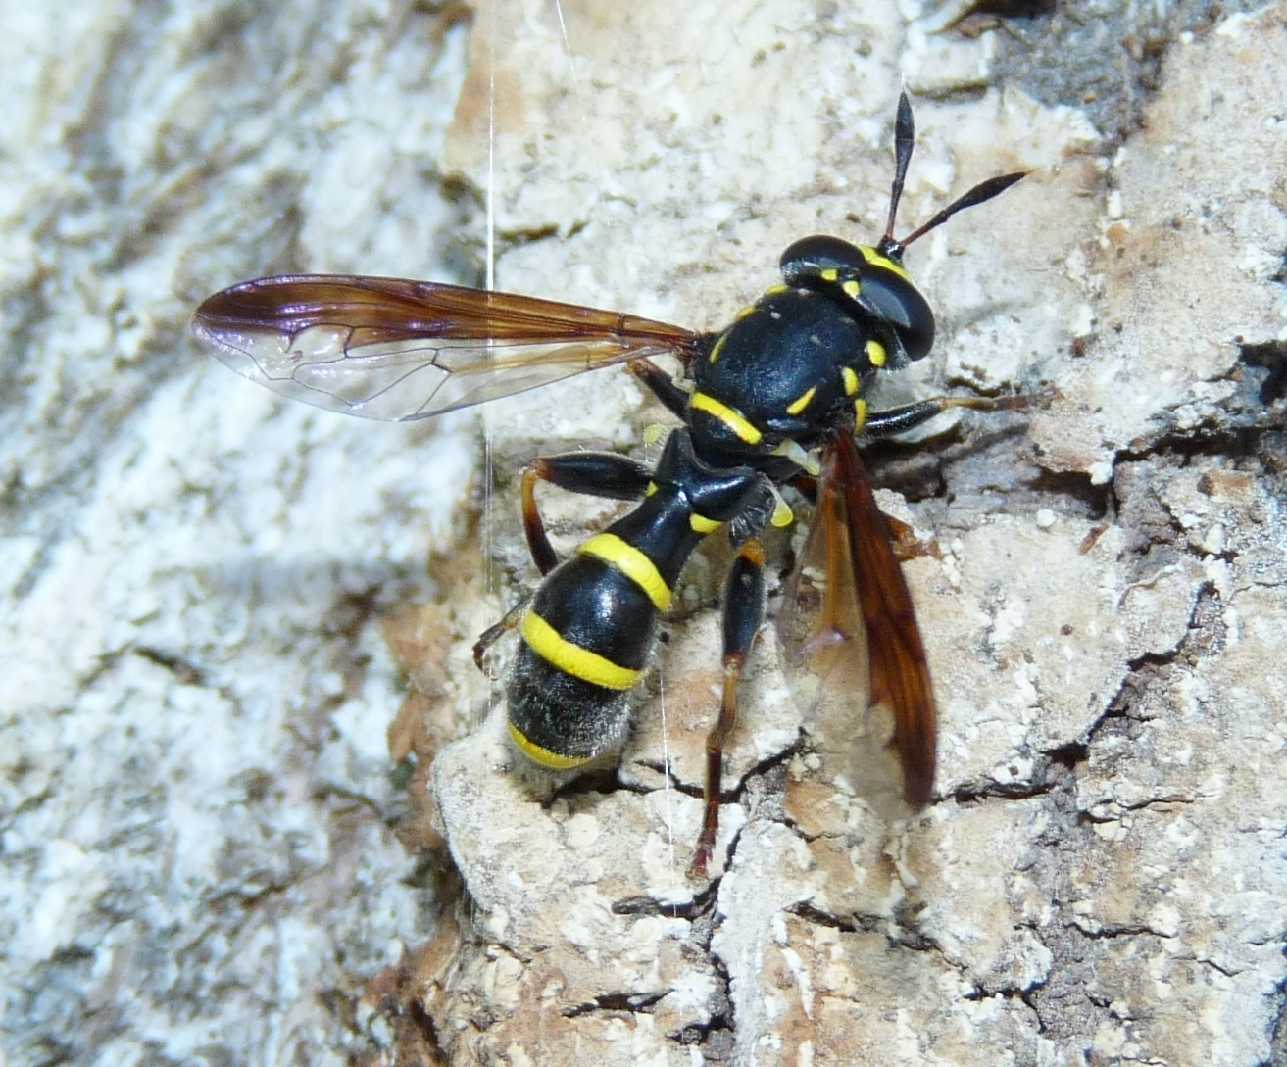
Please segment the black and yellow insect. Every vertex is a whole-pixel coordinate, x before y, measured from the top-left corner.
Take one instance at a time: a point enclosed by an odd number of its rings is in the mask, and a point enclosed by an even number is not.
[[[855,437],[897,434],[953,406],[994,411],[1023,401],[937,398],[885,411],[868,411],[867,397],[876,373],[926,356],[934,340],[934,316],[901,263],[906,246],[959,211],[997,196],[1024,175],[1015,172],[980,183],[905,238],[894,239],[893,225],[914,143],[913,111],[904,93],[895,124],[895,171],[886,230],[874,247],[816,235],[793,243],[780,258],[781,279],[720,332],[702,333],[647,319],[519,296],[427,282],[359,276],[291,275],[247,281],[210,297],[195,312],[193,330],[224,363],[277,392],[324,408],[377,419],[412,420],[509,395],[607,364],[624,363],[683,424],[670,434],[659,462],[652,468],[615,454],[582,452],[535,459],[523,476],[523,519],[531,553],[544,578],[530,602],[483,639],[516,625],[522,642],[508,684],[509,730],[516,747],[533,761],[556,770],[577,767],[618,746],[629,724],[629,694],[646,670],[658,618],[667,611],[684,563],[703,538],[723,529],[737,550],[725,587],[723,610],[723,695],[716,724],[708,736],[704,821],[692,868],[703,873],[717,832],[722,746],[736,718],[738,680],[766,608],[762,531],[793,519],[777,489],[788,482],[816,499],[817,511],[799,577],[788,590],[779,623],[793,636],[793,652],[861,711],[870,700],[892,710],[907,799],[917,806],[929,801],[935,772],[936,722],[930,680],[909,593],[858,452]],[[534,498],[540,480],[580,493],[639,502],[561,563],[548,541]],[[685,389],[648,356],[676,356],[693,386]],[[838,671],[851,652],[854,669]]]

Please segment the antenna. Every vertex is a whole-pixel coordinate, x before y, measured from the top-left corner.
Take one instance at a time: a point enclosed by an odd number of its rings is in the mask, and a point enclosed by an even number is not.
[[[900,93],[895,128],[895,175],[892,183],[890,205],[887,223],[881,242],[882,248],[887,244],[896,244],[893,237],[893,229],[906,175],[914,149],[915,135],[914,119],[910,101],[905,91]]]
[[[877,249],[880,254],[899,262],[906,247],[923,235],[959,212],[994,198],[1024,177],[1028,171],[1018,171],[994,177],[977,184],[906,237],[899,239],[893,238],[893,229],[906,175],[914,147],[915,132],[913,114],[909,98],[904,90],[900,95],[895,128],[895,174],[891,190],[891,199],[887,225]]]

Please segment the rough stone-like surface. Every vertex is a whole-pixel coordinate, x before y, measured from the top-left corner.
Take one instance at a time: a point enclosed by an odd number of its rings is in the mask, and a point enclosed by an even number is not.
[[[6,11],[0,265],[0,570],[6,602],[0,684],[0,1058],[10,1067],[58,1063],[962,1064],[1259,1064],[1287,1059],[1287,796],[1284,792],[1287,499],[1287,195],[1286,6],[1087,4],[1003,22],[968,5],[519,2],[477,8],[371,1],[350,5],[106,5]],[[915,96],[919,141],[900,218],[905,230],[980,177],[1026,167],[1026,181],[912,246],[907,262],[940,319],[935,355],[885,389],[885,404],[930,391],[1059,390],[1049,407],[1028,414],[939,420],[911,444],[870,448],[882,505],[940,548],[906,564],[940,700],[940,770],[935,804],[906,819],[879,718],[798,698],[767,632],[755,651],[732,744],[712,880],[685,878],[700,811],[703,738],[716,706],[719,585],[728,554],[714,545],[691,563],[621,761],[569,783],[530,774],[503,741],[503,709],[469,660],[474,636],[533,582],[513,504],[517,469],[533,453],[592,445],[647,458],[645,427],[668,418],[623,374],[608,370],[484,409],[494,480],[482,477],[472,415],[389,428],[288,406],[190,355],[183,323],[195,300],[227,282],[278,269],[331,269],[481,281],[489,166],[493,176],[498,286],[713,328],[771,283],[779,250],[810,231],[874,238],[885,221],[892,117],[900,79]],[[621,508],[547,491],[541,505],[563,549]]]
[[[468,496],[474,434],[461,420],[404,432],[281,405],[193,350],[185,323],[197,299],[238,279],[289,266],[441,275],[461,209],[442,195],[437,166],[463,68],[467,30],[399,5],[3,4],[0,50],[0,227],[0,915],[0,1061],[11,1067],[60,1064],[341,1064],[371,1041],[356,1029],[353,1006],[366,981],[430,934],[426,879],[394,831],[405,801],[384,741],[402,687],[374,620],[380,610],[432,591],[422,572],[429,543],[454,537],[453,501]]]

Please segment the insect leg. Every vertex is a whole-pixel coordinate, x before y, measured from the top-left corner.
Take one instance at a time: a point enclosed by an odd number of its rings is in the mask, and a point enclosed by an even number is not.
[[[521,620],[523,610],[532,596],[528,593],[512,606],[499,621],[486,629],[477,639],[472,649],[472,654],[475,665],[480,671],[484,671],[483,658],[492,645],[504,634],[517,627]]]
[[[960,408],[988,412],[1025,409],[1033,404],[1035,397],[1023,395],[993,398],[975,397],[937,397],[883,411],[869,412],[860,430],[865,436],[875,437],[892,435],[914,428],[936,415],[951,409]]]
[[[538,481],[547,481],[571,492],[613,499],[634,500],[644,497],[651,479],[651,472],[644,465],[613,453],[595,452],[576,452],[534,459],[524,470],[521,483],[522,517],[530,554],[542,575],[549,573],[560,561],[549,541],[535,500],[535,486]]]
[[[723,620],[723,683],[720,711],[715,725],[708,735],[705,744],[707,765],[704,792],[703,824],[689,871],[693,877],[704,877],[717,835],[723,747],[736,722],[738,684],[749,650],[764,619],[766,598],[764,572],[765,554],[759,539],[752,537],[742,544],[731,568],[725,588]]]
[[[672,377],[648,359],[637,359],[627,364],[626,369],[639,379],[673,415],[681,419],[686,417],[689,399],[689,394],[676,385]]]

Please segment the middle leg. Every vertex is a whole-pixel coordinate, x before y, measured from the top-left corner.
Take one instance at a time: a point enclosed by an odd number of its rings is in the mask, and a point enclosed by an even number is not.
[[[720,709],[716,723],[706,738],[706,776],[704,790],[703,824],[689,872],[692,877],[704,877],[716,840],[721,789],[723,748],[736,723],[738,684],[753,641],[763,622],[766,608],[765,555],[761,541],[753,537],[742,544],[731,568],[725,588],[723,615],[723,683]]]

